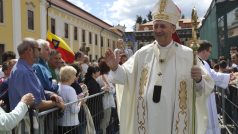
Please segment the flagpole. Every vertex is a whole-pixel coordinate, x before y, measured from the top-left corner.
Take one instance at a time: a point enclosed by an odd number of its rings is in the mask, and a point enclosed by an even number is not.
[[[192,41],[190,45],[190,46],[193,50],[193,65],[197,65],[197,57],[196,59],[197,50],[199,46],[197,38],[197,28],[198,22],[197,24],[198,20],[197,22],[198,19],[197,12],[195,8],[195,6],[192,10],[191,18],[192,26]],[[192,134],[195,134],[196,132],[196,93],[195,84],[196,84],[194,80],[193,81],[193,88],[192,105]]]

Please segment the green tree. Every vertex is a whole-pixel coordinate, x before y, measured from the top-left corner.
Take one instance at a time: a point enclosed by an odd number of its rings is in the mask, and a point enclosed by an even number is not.
[[[147,18],[148,22],[152,21],[152,12],[150,10],[148,14],[147,13]]]
[[[147,23],[147,20],[145,18],[142,23],[143,24]]]
[[[136,22],[137,23],[142,24],[143,20],[141,16],[137,15]]]
[[[181,18],[184,19],[185,19],[185,15],[183,13]]]

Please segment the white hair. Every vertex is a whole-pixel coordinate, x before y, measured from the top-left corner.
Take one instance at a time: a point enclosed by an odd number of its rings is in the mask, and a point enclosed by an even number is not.
[[[41,49],[45,47],[49,47],[49,45],[50,45],[48,41],[42,39],[38,39],[37,42],[39,45],[39,46]]]

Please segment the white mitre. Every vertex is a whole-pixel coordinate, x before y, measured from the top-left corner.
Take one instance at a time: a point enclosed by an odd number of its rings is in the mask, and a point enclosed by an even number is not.
[[[152,13],[153,21],[158,20],[160,20],[168,22],[172,24],[176,25],[178,21],[181,17],[181,12],[180,10],[175,4],[172,0],[160,0],[155,6],[153,11]]]

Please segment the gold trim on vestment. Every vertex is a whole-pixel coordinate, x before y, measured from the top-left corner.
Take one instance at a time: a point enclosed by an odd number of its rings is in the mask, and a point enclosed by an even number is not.
[[[145,105],[144,96],[143,98],[144,94],[144,90],[146,86],[148,79],[148,67],[146,66],[144,66],[143,70],[142,70],[140,79],[139,92],[139,97],[136,99],[138,99],[137,102],[137,114],[139,127],[138,128],[138,133],[141,134],[146,134],[145,121],[145,111],[146,113]],[[142,110],[143,116],[144,117],[140,118],[140,112],[139,107],[141,106]],[[140,104],[141,102],[141,105]]]
[[[140,84],[139,95],[142,96],[144,95],[144,88],[146,85],[148,78],[148,71],[147,67],[144,67],[141,73]]]
[[[185,124],[183,130],[183,134],[185,134],[187,129],[188,124],[187,113],[187,88],[186,81],[182,81],[180,82],[179,97],[179,110],[180,110],[177,117],[176,124],[176,134],[181,133],[178,128],[180,127],[178,126],[181,120],[180,121],[180,117],[184,116],[184,118],[183,123]]]
[[[162,13],[163,13],[167,4],[167,0],[161,0],[160,5],[160,7],[159,12]]]
[[[169,21],[170,19],[169,15],[163,14],[164,13],[159,13],[154,15],[154,20],[164,20]]]
[[[145,121],[145,107],[144,98],[141,96],[139,96],[138,99],[137,111],[138,123],[139,125],[138,130],[139,134],[146,134]],[[139,109],[139,102],[141,101],[143,112],[143,117],[141,121],[139,117],[140,116],[139,113],[140,112]]]

